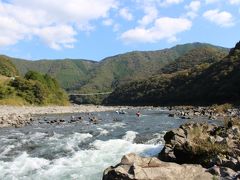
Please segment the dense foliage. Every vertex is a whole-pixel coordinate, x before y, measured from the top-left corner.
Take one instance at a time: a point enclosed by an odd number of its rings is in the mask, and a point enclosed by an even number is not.
[[[52,78],[48,75],[43,75],[39,73],[31,71],[29,71],[25,76],[24,78],[20,77],[18,77],[14,79],[13,80],[9,79],[0,85],[0,102],[4,103],[5,102],[11,102],[11,104],[16,104],[18,103],[14,102],[15,98],[23,104],[47,105],[51,104],[62,105],[66,105],[68,102],[68,98],[64,91],[60,88],[56,80]]]
[[[143,105],[167,105],[198,104],[204,104],[224,103],[228,102],[235,103],[239,103],[240,99],[240,43],[239,43],[230,51],[229,55],[220,61],[212,64],[206,63],[198,65],[191,69],[180,71],[170,74],[163,74],[140,81],[135,81],[124,85],[116,89],[104,102],[108,104]]]
[[[18,75],[18,72],[15,66],[12,62],[11,59],[5,56],[0,56],[0,75],[1,75],[5,76],[10,77]]]
[[[12,61],[16,66],[23,77],[29,70],[31,70],[45,74],[47,74],[54,78],[59,82],[61,87],[68,91],[79,89],[79,87],[83,85],[92,77],[91,74],[96,65],[96,63],[92,61],[80,60],[73,60],[69,59],[61,60],[50,60],[30,61],[18,59],[12,59]]]
[[[22,75],[24,75],[27,71],[31,70],[47,74],[57,79],[61,86],[61,87],[70,92],[72,91],[87,92],[104,92],[113,90],[119,85],[135,80],[149,77],[159,72],[160,69],[179,58],[190,51],[197,48],[210,48],[214,51],[220,51],[225,53],[229,50],[223,48],[201,43],[194,43],[190,44],[179,45],[172,48],[155,51],[136,51],[109,57],[99,62],[88,61],[84,60],[73,60],[69,59],[61,60],[50,60],[28,61],[17,59],[12,60]]]
[[[226,55],[227,57],[227,52],[219,48],[219,49],[211,47],[205,46],[207,47],[202,47],[191,50],[179,58],[175,61],[171,63],[170,63],[163,68],[161,70],[162,73],[171,73],[183,70],[190,69],[197,65],[199,65],[205,63],[211,64],[223,59]]]

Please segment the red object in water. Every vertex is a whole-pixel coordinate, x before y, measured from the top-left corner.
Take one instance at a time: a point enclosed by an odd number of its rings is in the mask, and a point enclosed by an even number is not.
[[[136,114],[139,118],[141,114],[142,113],[138,112]]]

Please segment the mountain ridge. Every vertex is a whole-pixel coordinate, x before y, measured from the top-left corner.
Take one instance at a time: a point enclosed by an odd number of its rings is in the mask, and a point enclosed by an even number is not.
[[[220,59],[217,52],[219,52],[224,56],[228,55],[229,49],[227,48],[216,46],[206,43],[201,43],[197,42],[195,43],[189,43],[175,46],[171,48],[166,48],[161,50],[147,51],[134,51],[116,55],[105,58],[99,62],[97,61],[82,59],[73,59],[69,58],[53,60],[47,60],[43,59],[35,61],[31,61],[15,58],[10,58],[12,63],[16,66],[21,76],[23,76],[29,71],[36,71],[43,74],[47,74],[57,80],[62,88],[66,90],[70,94],[72,93],[77,94],[110,92],[122,85],[132,81],[144,79],[161,73],[163,68],[175,63],[185,55],[195,51],[192,56],[195,55],[201,57],[202,49],[206,49],[206,57],[214,57],[213,61]],[[82,98],[81,102],[95,104],[100,104],[105,97],[106,96],[90,96]],[[201,58],[197,59],[193,58],[192,65],[197,65],[203,61]],[[188,67],[182,63],[181,68],[185,69]],[[206,63],[211,63],[213,62],[207,59]]]
[[[147,78],[142,81],[134,81],[116,89],[109,97],[105,99],[105,104],[132,105],[207,105],[217,103],[231,103],[240,104],[240,80],[240,75],[239,71],[240,67],[240,43],[237,43],[236,47],[231,49],[229,54],[221,60],[211,64],[200,64],[191,69],[182,70],[171,74],[156,75],[155,77]]]
[[[83,59],[74,59],[66,58],[62,60],[45,60],[43,59],[35,61],[29,61],[13,58],[13,62],[19,70],[21,75],[24,75],[27,71],[32,70],[51,75],[59,81],[61,87],[69,91],[89,92],[110,91],[120,84],[130,81],[134,79],[133,77],[141,78],[147,76],[153,75],[158,72],[160,68],[161,68],[170,62],[174,61],[181,56],[192,49],[204,46],[205,47],[214,47],[219,48],[227,52],[229,49],[205,43],[195,42],[197,43],[189,43],[181,45],[177,45],[171,48],[166,48],[161,50],[147,51],[134,51],[120,54],[104,58],[100,61],[87,60]]]

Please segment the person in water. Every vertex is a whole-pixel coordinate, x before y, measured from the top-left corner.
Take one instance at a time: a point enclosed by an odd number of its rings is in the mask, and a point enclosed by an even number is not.
[[[141,114],[139,110],[136,114],[137,117],[140,117]]]

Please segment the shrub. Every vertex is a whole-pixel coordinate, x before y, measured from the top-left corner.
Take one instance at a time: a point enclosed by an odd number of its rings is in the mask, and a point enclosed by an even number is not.
[[[60,88],[56,80],[47,75],[45,75],[32,71],[28,71],[30,72],[26,73],[25,78],[17,78],[9,83],[15,89],[16,93],[16,95],[22,98],[27,102],[31,104],[44,105],[53,104],[64,105],[68,104],[68,98],[65,92],[61,89]]]

